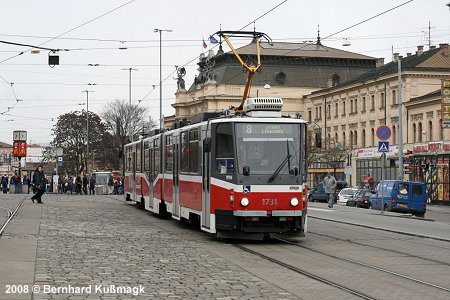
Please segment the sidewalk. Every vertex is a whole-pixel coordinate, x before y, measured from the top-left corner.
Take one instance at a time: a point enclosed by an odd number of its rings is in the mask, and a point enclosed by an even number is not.
[[[0,239],[0,299],[31,299],[31,293],[21,294],[5,294],[5,289],[7,284],[23,285],[26,284],[30,286],[34,283],[34,278],[38,237],[42,206],[34,204],[26,200],[10,225],[6,229],[3,235]]]
[[[378,210],[358,208],[336,205],[330,210],[325,203],[308,203],[308,217],[326,220],[330,220],[342,223],[359,225],[361,226],[421,237],[426,237],[450,242],[450,207],[442,206],[428,206],[425,218],[421,218],[413,217],[409,214],[404,214],[389,212],[383,212],[383,214]]]

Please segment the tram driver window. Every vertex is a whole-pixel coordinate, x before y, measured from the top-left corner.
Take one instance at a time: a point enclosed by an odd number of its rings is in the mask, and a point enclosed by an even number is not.
[[[216,134],[216,170],[217,174],[234,174],[234,150],[233,146],[232,123],[225,123],[217,125]]]

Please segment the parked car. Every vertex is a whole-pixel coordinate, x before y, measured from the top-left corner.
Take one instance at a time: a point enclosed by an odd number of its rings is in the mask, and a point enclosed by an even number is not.
[[[318,201],[319,202],[326,202],[327,200],[326,194],[323,187],[323,183],[321,181],[315,188],[310,190],[309,192],[308,199],[310,202]],[[348,185],[347,182],[343,181],[337,181],[336,186],[336,192],[335,190],[336,195],[343,189]],[[336,201],[336,197],[334,197],[335,203]]]
[[[358,190],[357,188],[343,188],[339,193],[337,197],[337,203],[339,204],[343,204],[347,205],[348,200],[352,199],[355,194]]]
[[[356,207],[370,208],[371,206],[371,202],[370,198],[372,194],[371,190],[365,188],[361,188],[363,189],[358,190],[353,199]]]
[[[370,196],[371,205],[373,209],[381,210],[381,206],[387,211],[392,211],[406,213],[411,213],[416,216],[420,217],[424,217],[426,210],[426,205],[427,195],[426,184],[422,182],[416,182],[396,180],[383,180],[378,184],[376,192]]]

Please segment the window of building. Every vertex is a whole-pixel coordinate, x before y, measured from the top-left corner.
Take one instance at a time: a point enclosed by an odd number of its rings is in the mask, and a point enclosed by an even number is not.
[[[329,118],[331,118],[331,106],[329,103],[327,109],[328,109],[327,116]]]
[[[396,90],[393,90],[392,93],[392,105],[398,104],[397,103]]]
[[[350,146],[353,146],[354,138],[353,131],[350,131]]]
[[[429,141],[433,141],[433,125],[431,120],[429,120],[428,125],[428,137]]]
[[[358,143],[357,145],[358,138],[358,134],[356,130],[354,132],[354,144],[357,148]]]
[[[342,115],[345,115],[346,113],[346,103],[347,102],[343,101],[343,111]]]
[[[336,131],[335,136],[335,143],[338,143],[338,134]]]
[[[322,119],[322,106],[319,106],[319,119]]]
[[[417,127],[415,123],[413,125],[413,141],[414,143],[417,142]]]
[[[315,107],[315,119],[318,119],[318,107]]]
[[[313,121],[312,120],[312,111],[310,110],[308,110],[308,114],[309,122]]]
[[[350,113],[353,113],[353,100],[350,100]]]
[[[393,144],[394,144],[398,143],[396,142],[397,138],[396,135],[397,135],[396,131],[396,127],[394,124],[392,127],[392,132]]]
[[[386,94],[382,93],[380,95],[380,107],[383,108],[385,107],[385,95]]]
[[[342,143],[343,141],[343,145],[345,148],[346,144],[346,134],[344,131],[342,137],[343,135]]]
[[[357,113],[358,111],[358,102],[356,98],[354,101],[354,113]]]
[[[338,117],[338,103],[335,103],[335,117]]]
[[[375,110],[375,96],[373,95],[371,95],[371,110]]]
[[[371,130],[371,146],[373,147],[375,144],[375,131],[373,127]]]
[[[362,131],[361,147],[362,146],[364,149],[366,146],[366,132],[364,128]]]
[[[366,97],[362,97],[362,112],[365,112],[366,110]]]
[[[423,131],[422,124],[420,121],[418,124],[418,131],[417,135],[418,137],[418,141],[421,142],[423,141]]]

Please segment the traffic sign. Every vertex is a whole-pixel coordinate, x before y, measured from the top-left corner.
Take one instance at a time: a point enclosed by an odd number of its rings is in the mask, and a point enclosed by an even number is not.
[[[58,167],[62,167],[63,165],[63,156],[58,156],[57,159],[57,165]]]
[[[378,144],[378,152],[389,152],[389,142],[387,141],[379,141]]]
[[[377,127],[377,129],[376,134],[378,138],[379,139],[383,141],[389,139],[391,135],[391,130],[388,126],[384,125]]]

